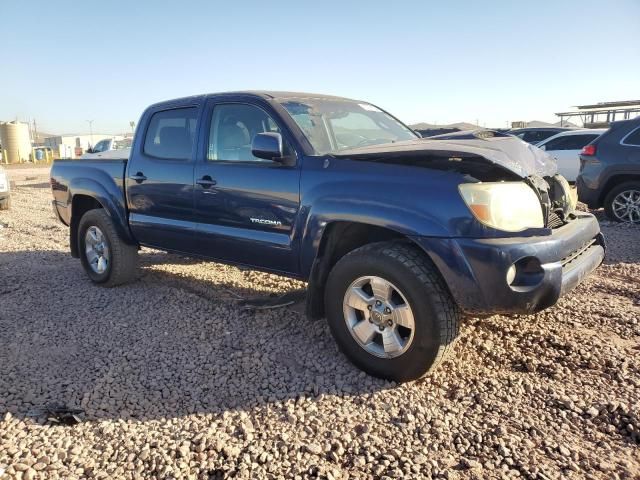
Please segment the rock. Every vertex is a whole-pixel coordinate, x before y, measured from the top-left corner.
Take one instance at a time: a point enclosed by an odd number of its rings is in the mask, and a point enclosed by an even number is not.
[[[37,471],[32,468],[30,468],[23,472],[23,480],[35,480],[37,477]]]
[[[316,455],[320,455],[323,451],[322,447],[319,444],[315,443],[308,443],[305,447],[308,452],[313,454]]]
[[[463,467],[467,469],[477,469],[482,468],[482,464],[476,460],[464,457],[462,457],[460,462]]]
[[[586,413],[589,417],[594,418],[598,416],[599,415],[599,411],[598,409],[594,407],[590,407],[586,412]]]

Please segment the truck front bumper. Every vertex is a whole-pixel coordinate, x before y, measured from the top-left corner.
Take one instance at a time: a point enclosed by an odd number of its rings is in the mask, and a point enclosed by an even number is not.
[[[576,218],[566,225],[552,231],[551,235],[545,236],[485,239],[416,237],[414,239],[432,259],[441,273],[458,305],[465,311],[474,314],[521,313],[534,313],[555,304],[560,297],[572,289],[602,263],[605,255],[605,243],[597,221],[592,215],[579,213]]]

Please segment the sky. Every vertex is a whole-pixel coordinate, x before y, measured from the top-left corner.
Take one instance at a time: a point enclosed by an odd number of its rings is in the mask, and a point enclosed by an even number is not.
[[[304,91],[345,96],[375,103],[409,124],[420,122],[444,124],[463,121],[504,128],[508,122],[522,120],[558,121],[553,113],[570,110],[572,106],[607,101],[640,99],[640,0],[484,1],[332,1],[164,1],[55,1],[1,1],[0,8],[2,47],[0,51],[0,120],[37,120],[38,130],[56,134],[88,132],[90,119],[95,133],[129,132],[129,121],[136,121],[146,106],[160,100],[201,93],[251,89]]]

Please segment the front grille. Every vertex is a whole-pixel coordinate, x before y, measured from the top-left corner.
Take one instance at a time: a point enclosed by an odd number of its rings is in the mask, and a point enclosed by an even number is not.
[[[553,211],[549,213],[547,220],[547,228],[549,228],[553,229],[558,228],[564,225],[566,223],[565,222],[557,213]]]
[[[565,270],[571,268],[571,264],[575,261],[597,243],[597,238],[593,238],[561,260],[562,269]]]

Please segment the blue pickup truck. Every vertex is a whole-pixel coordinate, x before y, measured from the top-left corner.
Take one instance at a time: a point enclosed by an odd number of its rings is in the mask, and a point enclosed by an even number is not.
[[[327,318],[337,343],[352,362],[370,374],[399,381],[419,378],[436,366],[453,344],[462,314],[533,313],[550,306],[580,282],[604,260],[605,244],[594,216],[575,210],[575,198],[548,155],[515,137],[485,130],[439,140],[425,140],[390,114],[370,103],[323,95],[282,92],[241,92],[194,96],[155,104],[143,112],[128,159],[56,161],[51,170],[54,212],[69,229],[71,255],[78,257],[92,282],[110,287],[130,281],[136,277],[138,249],[143,246],[242,265],[308,281],[306,309],[310,318]]]

